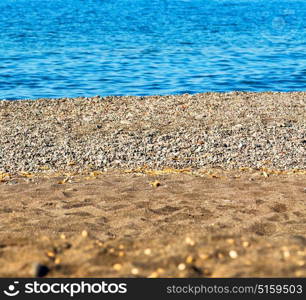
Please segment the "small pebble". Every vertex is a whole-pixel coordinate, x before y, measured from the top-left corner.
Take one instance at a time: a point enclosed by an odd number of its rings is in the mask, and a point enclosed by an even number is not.
[[[152,250],[148,248],[144,250],[144,254],[149,256],[150,255],[152,254]]]
[[[157,272],[153,272],[147,277],[150,278],[158,278],[159,277],[159,273]]]
[[[139,273],[139,269],[137,268],[133,268],[131,271],[132,274],[134,275],[138,275]]]
[[[55,264],[58,265],[61,263],[61,259],[60,258],[56,258],[54,261]]]
[[[238,257],[238,253],[234,250],[232,250],[229,252],[229,256],[233,259],[236,259]]]
[[[85,230],[83,230],[81,234],[83,238],[84,236],[84,238],[88,237],[88,232]]]
[[[119,271],[122,269],[122,265],[117,263],[118,264],[114,264],[113,267],[114,270]]]
[[[244,249],[245,248],[249,247],[250,243],[247,241],[243,241],[242,246],[243,244]]]
[[[288,259],[290,257],[290,253],[289,250],[285,249],[284,251],[283,249],[283,255],[284,259]]]
[[[191,263],[193,262],[193,257],[192,256],[188,256],[186,259],[186,263],[190,264]]]
[[[186,265],[184,263],[180,263],[178,266],[178,270],[182,271],[186,269]]]
[[[235,242],[235,240],[233,239],[228,239],[226,240],[228,244],[233,245]]]
[[[54,258],[55,257],[55,253],[53,251],[49,251],[46,253],[49,258]]]
[[[185,242],[187,245],[194,246],[195,245],[195,241],[189,237],[186,237]]]

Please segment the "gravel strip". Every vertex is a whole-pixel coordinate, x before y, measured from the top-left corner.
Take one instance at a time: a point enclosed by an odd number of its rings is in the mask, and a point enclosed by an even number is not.
[[[107,97],[48,99],[13,101],[0,101],[0,172],[14,173],[22,171],[33,172],[44,170],[81,170],[86,168],[97,169],[113,168],[128,169],[140,167],[145,165],[151,168],[171,167],[176,168],[207,168],[220,167],[226,169],[233,169],[241,167],[281,169],[306,169],[306,92],[286,93],[259,93],[233,92],[231,93],[214,93],[140,97]]]

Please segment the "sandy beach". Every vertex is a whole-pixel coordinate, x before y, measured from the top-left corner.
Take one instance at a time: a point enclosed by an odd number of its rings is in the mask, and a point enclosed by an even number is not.
[[[44,276],[57,277],[207,277],[306,277],[306,263],[306,93],[238,93],[234,92],[171,96],[86,98],[64,99],[43,99],[32,101],[0,101],[0,199],[1,203],[0,248],[0,276],[37,276],[37,264],[44,265],[48,270]]]

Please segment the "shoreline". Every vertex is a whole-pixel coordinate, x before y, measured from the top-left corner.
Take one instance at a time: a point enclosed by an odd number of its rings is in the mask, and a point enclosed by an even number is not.
[[[57,101],[66,100],[81,99],[86,100],[96,98],[104,99],[111,98],[137,98],[141,99],[145,98],[168,97],[196,96],[205,95],[223,95],[227,96],[234,95],[254,95],[259,94],[274,95],[302,95],[302,94],[306,95],[306,91],[301,90],[297,91],[237,91],[234,90],[230,91],[212,91],[193,93],[169,94],[165,94],[159,95],[161,94],[141,95],[103,95],[81,96],[56,97],[47,97],[27,98],[1,99],[0,97],[0,101],[13,102],[29,102],[31,103],[37,101]]]
[[[120,97],[107,97],[48,99],[9,101],[0,101],[0,130],[2,137],[0,144],[0,173],[37,172],[41,170],[59,171],[81,171],[87,169],[97,170],[114,169],[136,169],[143,166],[153,169],[173,168],[178,169],[190,168],[194,169],[211,168],[234,169],[246,167],[257,169],[263,168],[278,170],[306,169],[305,149],[306,141],[305,133],[306,129],[306,92],[283,93],[277,92],[257,93],[239,92],[215,93],[136,97],[132,96]]]

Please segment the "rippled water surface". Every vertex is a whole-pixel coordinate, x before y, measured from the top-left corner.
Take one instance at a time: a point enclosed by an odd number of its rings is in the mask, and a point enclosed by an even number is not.
[[[140,95],[190,93],[210,91],[226,91],[237,90],[260,91],[270,90],[283,91],[306,90],[306,1],[282,0],[275,1],[235,0],[0,0],[0,99],[105,95]]]

